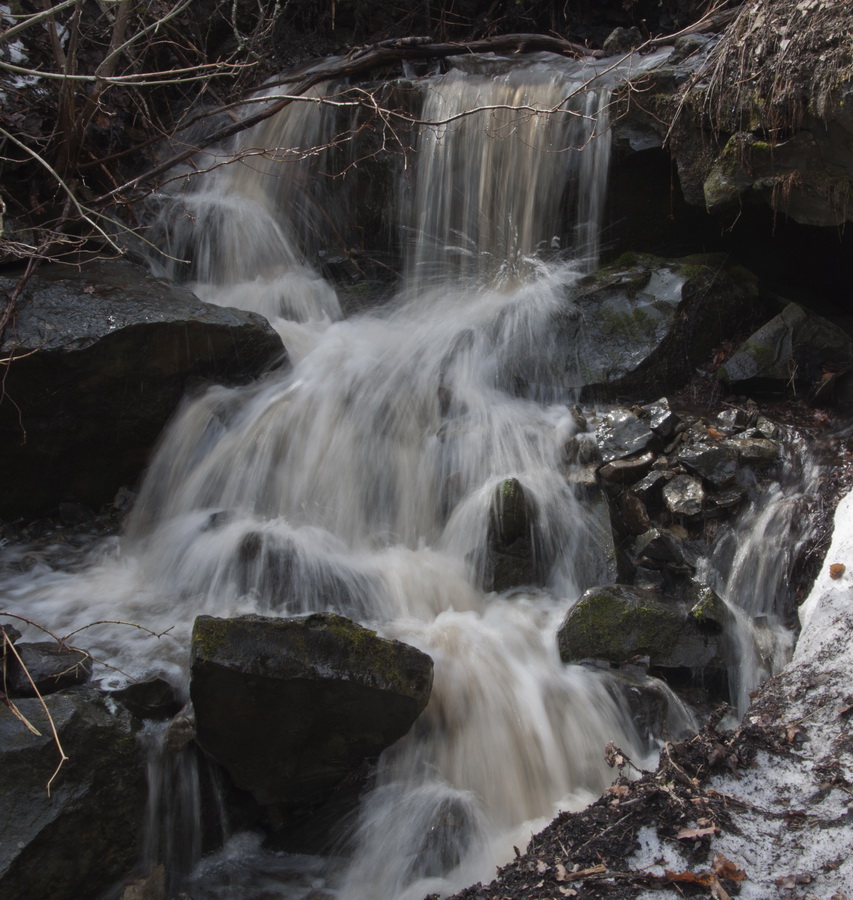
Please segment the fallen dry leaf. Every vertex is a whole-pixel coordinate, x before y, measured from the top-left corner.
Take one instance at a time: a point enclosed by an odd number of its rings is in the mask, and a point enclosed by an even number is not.
[[[811,875],[807,873],[798,873],[776,878],[774,882],[777,887],[789,890],[794,888],[799,885],[807,884],[811,883],[813,879]]]
[[[716,877],[715,876],[710,884],[712,896],[717,900],[730,900],[730,895],[725,890]]]
[[[698,884],[706,887],[710,887],[713,881],[716,881],[716,877],[710,871],[696,873],[690,872],[677,873],[670,870],[665,870],[664,877],[671,882]]]
[[[800,736],[806,734],[803,728],[796,724],[789,724],[786,728],[786,737],[789,743],[793,743]]]
[[[610,767],[622,767],[625,763],[625,758],[621,751],[613,742],[609,742],[605,748],[605,760]]]
[[[846,569],[846,565],[839,563],[835,563],[830,565],[829,570],[829,574],[832,579],[836,580],[840,579],[843,575]]]
[[[712,868],[715,874],[731,881],[738,882],[742,881],[746,876],[745,871],[739,868],[721,853],[717,852],[714,857],[712,864]]]
[[[548,865],[542,860],[538,860],[536,865],[536,869],[538,874],[543,874],[548,870]]]
[[[715,826],[709,826],[707,827],[687,827],[683,828],[676,834],[676,838],[680,840],[685,839],[694,839],[717,834],[720,830]]]
[[[614,784],[607,789],[607,793],[620,798],[624,797],[630,793],[630,788],[625,785]]]

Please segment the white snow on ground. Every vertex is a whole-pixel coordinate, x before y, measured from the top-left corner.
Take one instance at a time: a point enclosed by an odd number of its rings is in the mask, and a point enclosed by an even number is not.
[[[713,839],[710,854],[721,853],[747,873],[740,890],[741,900],[853,900],[853,704],[853,494],[847,495],[836,510],[833,540],[822,570],[800,612],[802,632],[791,664],[763,688],[744,722],[770,726],[784,723],[763,718],[768,691],[778,700],[793,748],[787,755],[759,752],[754,768],[711,780],[704,788],[734,798],[729,808],[738,832],[729,827]],[[640,833],[641,848],[631,861],[632,868],[654,872],[695,870],[672,843],[663,843],[650,827]],[[847,566],[840,578],[830,577],[830,565]],[[660,889],[643,894],[643,900],[662,897]],[[664,893],[676,893],[674,887]]]

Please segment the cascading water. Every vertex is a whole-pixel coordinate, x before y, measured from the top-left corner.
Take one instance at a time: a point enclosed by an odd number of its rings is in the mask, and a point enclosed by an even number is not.
[[[808,489],[818,483],[820,467],[815,459],[792,434],[785,444],[788,452],[779,465],[779,477],[759,491],[753,483],[745,485],[749,491],[749,502],[736,523],[719,536],[712,553],[703,564],[700,576],[717,591],[737,619],[738,665],[729,672],[731,702],[741,716],[749,706],[751,691],[771,674],[781,669],[790,659],[793,649],[793,635],[785,620],[786,612],[793,608],[795,584],[793,569],[804,544],[811,536]]]
[[[435,661],[435,684],[428,708],[408,735],[382,756],[375,788],[365,800],[349,839],[351,855],[329,882],[344,900],[419,897],[481,879],[556,808],[583,804],[611,781],[602,748],[613,740],[639,762],[650,747],[605,671],[561,664],[554,639],[558,621],[584,588],[609,578],[599,519],[566,479],[562,447],[576,429],[566,393],[549,402],[504,389],[516,361],[548,343],[549,314],[565,301],[565,289],[595,261],[607,164],[606,85],[592,85],[596,71],[541,61],[484,74],[473,71],[424,80],[423,130],[414,161],[414,186],[399,205],[409,215],[407,278],[396,300],[375,312],[343,321],[334,290],[302,262],[288,221],[295,191],[307,197],[301,149],[325,141],[321,106],[294,106],[247,137],[244,147],[298,148],[283,170],[256,155],[211,171],[180,194],[163,198],[158,232],[169,255],[192,260],[189,276],[203,299],[255,309],[267,315],[285,339],[293,368],[241,389],[213,388],[185,406],[168,430],[148,474],[119,551],[112,546],[84,571],[63,575],[47,571],[9,591],[59,632],[99,619],[124,619],[170,635],[160,639],[154,664],[149,635],[117,625],[94,631],[89,647],[98,658],[134,674],[158,672],[186,688],[189,633],[195,615],[294,614],[331,609],[425,650]],[[496,491],[512,477],[531,499],[543,587],[539,593],[487,594],[478,586]],[[273,863],[238,837],[215,862],[248,897],[254,878],[241,867],[249,855],[263,870],[265,896],[299,897],[319,878],[315,862],[308,880],[269,885]],[[198,875],[193,896],[220,896],[207,866]],[[574,248],[550,258],[569,233]]]

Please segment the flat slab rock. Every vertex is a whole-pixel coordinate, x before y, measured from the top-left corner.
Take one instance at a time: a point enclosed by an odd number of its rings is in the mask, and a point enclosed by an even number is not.
[[[257,314],[205,304],[184,287],[151,276],[126,261],[102,261],[77,270],[64,266],[44,267],[28,281],[16,303],[15,313],[4,334],[0,354],[13,360],[5,372],[4,401],[0,406],[0,458],[7,478],[0,502],[0,516],[39,515],[65,500],[96,506],[112,498],[119,486],[133,482],[145,464],[152,446],[188,388],[202,380],[236,384],[257,377],[273,360],[285,357],[281,340],[266,320]],[[18,278],[2,277],[0,289],[12,292]]]
[[[406,733],[427,704],[432,686],[433,666],[431,658],[412,646],[386,639],[348,619],[332,614],[315,614],[297,618],[271,618],[252,615],[230,619],[199,616],[193,631],[190,693],[196,713],[197,740],[201,747],[226,769],[238,786],[251,792],[259,804],[298,803],[325,795],[366,759],[374,758]]]

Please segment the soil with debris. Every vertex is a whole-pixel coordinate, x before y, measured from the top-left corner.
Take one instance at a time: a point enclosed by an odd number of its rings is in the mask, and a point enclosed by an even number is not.
[[[758,749],[787,754],[792,747],[785,726],[763,727],[749,724],[734,731],[716,730],[727,708],[718,709],[700,733],[689,740],[665,745],[657,771],[631,779],[632,763],[612,744],[606,750],[607,761],[619,772],[617,779],[601,798],[581,812],[562,814],[532,839],[525,853],[498,871],[498,878],[489,886],[476,885],[457,894],[453,900],[504,900],[508,898],[542,898],[569,897],[626,900],[637,897],[641,889],[676,885],[683,896],[705,896],[710,888],[733,896],[744,873],[720,854],[711,854],[711,837],[724,829],[737,828],[731,813],[733,799],[708,787],[709,777],[716,772],[734,772],[754,764]],[[630,858],[639,848],[638,831],[652,825],[662,840],[677,843],[684,858],[684,869],[657,874],[632,867]]]

